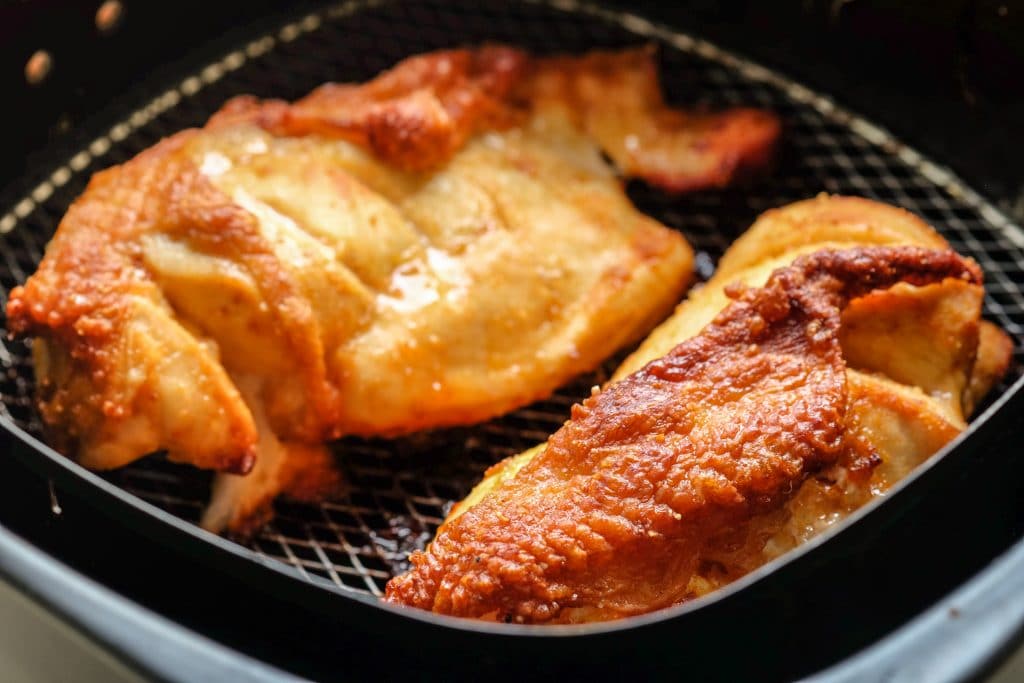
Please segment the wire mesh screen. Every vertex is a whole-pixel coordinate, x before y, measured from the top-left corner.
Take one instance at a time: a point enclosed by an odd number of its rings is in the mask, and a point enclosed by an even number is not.
[[[906,207],[939,229],[957,250],[980,261],[987,278],[986,314],[1016,338],[1015,375],[1019,375],[1024,333],[1024,238],[1019,230],[952,177],[876,129],[803,88],[697,40],[669,32],[638,19],[567,2],[500,4],[442,0],[393,3],[349,3],[308,17],[269,36],[259,36],[138,112],[126,112],[125,121],[76,155],[4,217],[0,269],[0,298],[33,272],[61,216],[95,170],[127,160],[166,135],[201,123],[229,97],[243,93],[293,99],[326,81],[363,81],[410,54],[456,45],[496,41],[523,46],[542,53],[659,43],[662,79],[668,98],[678,104],[717,107],[747,105],[769,108],[781,114],[785,128],[784,148],[773,173],[745,188],[671,197],[637,183],[629,190],[640,209],[684,233],[698,251],[699,277],[707,279],[726,246],[766,209],[825,192],[862,195]],[[409,550],[424,547],[452,502],[464,496],[489,465],[544,440],[567,419],[571,405],[601,383],[618,359],[611,359],[602,370],[574,381],[550,398],[488,423],[396,440],[342,440],[334,448],[349,487],[345,496],[319,505],[278,502],[276,519],[248,543],[256,552],[294,566],[307,576],[320,575],[344,589],[380,595],[389,577],[404,568]],[[169,464],[156,454],[110,475],[116,484],[189,521],[196,521],[209,493],[210,474]],[[4,418],[37,435],[41,427],[33,408],[33,381],[28,346],[20,342],[6,342],[0,353],[5,372],[0,381]]]

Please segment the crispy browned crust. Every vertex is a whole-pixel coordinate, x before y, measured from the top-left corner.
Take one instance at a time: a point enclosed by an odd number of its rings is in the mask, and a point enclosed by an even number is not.
[[[251,97],[239,97],[229,102],[210,122],[211,126],[231,125],[243,120],[251,120],[277,135],[294,136],[313,134],[342,138],[365,147],[390,164],[409,170],[424,170],[436,167],[451,158],[475,132],[507,122],[511,114],[506,105],[506,97],[522,76],[529,59],[523,51],[503,46],[487,46],[477,49],[446,50],[408,58],[392,69],[362,85],[326,84],[292,105],[282,101],[261,102]]]
[[[387,600],[447,614],[524,622],[544,622],[566,618],[606,619],[649,611],[683,599],[704,547],[726,531],[782,506],[809,474],[837,460],[845,452],[846,370],[839,342],[840,311],[849,299],[902,282],[924,286],[950,277],[980,284],[978,265],[953,253],[906,246],[816,252],[774,272],[763,288],[731,291],[735,300],[698,335],[574,408],[571,420],[550,439],[545,449],[494,492],[443,527],[425,552],[413,553],[412,570],[388,583]]]
[[[845,358],[848,394],[845,424],[846,441],[841,458],[809,477],[786,504],[735,523],[704,543],[681,599],[694,599],[729,583],[836,524],[863,504],[877,497],[956,436],[964,426],[975,396],[983,396],[1005,371],[1012,349],[1006,334],[981,318],[982,286],[954,279],[923,287],[898,286],[859,297],[842,311],[839,340]],[[823,249],[905,245],[948,250],[946,242],[914,214],[864,199],[823,195],[767,212],[724,255],[713,278],[695,293],[622,364],[611,381],[626,377],[700,331],[729,302],[723,291],[731,280],[758,287],[775,269],[789,264],[800,255]],[[518,473],[544,448],[543,444],[493,466],[466,499],[453,506],[446,523],[452,522]],[[562,611],[557,620],[577,622],[609,617],[598,610],[584,607]]]
[[[194,131],[185,131],[156,145],[128,163],[96,174],[62,221],[37,272],[24,285],[12,289],[6,310],[9,330],[13,335],[45,337],[49,366],[60,369],[56,375],[43,374],[37,366],[41,411],[59,448],[74,455],[90,433],[113,433],[156,393],[154,376],[144,380],[151,386],[130,392],[123,389],[126,327],[139,299],[145,302],[192,344],[192,335],[176,324],[160,291],[138,258],[137,239],[142,233],[184,225],[194,236],[220,248],[252,252],[253,219],[219,195],[178,153]],[[193,447],[187,454],[174,448],[173,438],[151,439],[138,443],[135,458],[160,448],[170,448],[170,457],[206,468],[242,473],[253,467],[257,431],[231,383],[215,358],[203,356],[203,382],[212,402],[224,406],[217,426],[232,435],[207,451]],[[84,460],[88,466],[102,468],[124,464],[123,456],[107,462]],[[92,386],[86,391],[65,379],[89,378]]]
[[[44,259],[36,275],[12,291],[7,308],[8,330],[14,335],[28,335],[48,330],[78,357],[104,353],[104,343],[112,337],[121,310],[118,305],[125,293],[138,292],[144,296],[153,294],[154,287],[144,270],[134,266],[117,244],[132,240],[155,224],[166,211],[166,198],[179,175],[180,168],[173,164],[148,163],[156,160],[169,159],[191,133],[185,132],[162,142],[132,162],[95,174],[83,196],[73,203],[48,247],[48,252],[61,252],[61,269],[55,268],[54,259]]]
[[[289,353],[302,374],[310,408],[301,423],[293,424],[293,432],[313,441],[329,436],[339,407],[335,389],[325,378],[324,350],[309,306],[261,233],[255,218],[212,185],[180,150],[195,131],[184,131],[148,150],[125,164],[97,174],[63,219],[40,267],[24,286],[13,289],[6,310],[12,334],[45,336],[65,350],[80,373],[92,377],[95,389],[88,396],[62,397],[62,386],[42,386],[42,412],[71,453],[76,450],[76,433],[94,429],[97,422],[131,415],[134,396],[119,396],[115,383],[125,371],[119,359],[128,313],[135,309],[135,299],[142,296],[167,311],[170,324],[174,315],[139,255],[139,236],[157,232],[185,240],[201,252],[228,258],[252,273]],[[216,358],[210,358],[222,392],[229,392],[228,419],[237,421],[236,438],[223,444],[221,454],[176,453],[172,434],[167,441],[149,444],[149,450],[171,447],[171,456],[205,468],[245,473],[252,467],[257,436],[249,416]]]

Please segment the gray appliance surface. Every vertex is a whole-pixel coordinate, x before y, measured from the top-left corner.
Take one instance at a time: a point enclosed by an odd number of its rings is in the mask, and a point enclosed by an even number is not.
[[[0,579],[0,678],[13,683],[72,681],[83,683],[141,683],[144,679],[79,632],[4,580]]]

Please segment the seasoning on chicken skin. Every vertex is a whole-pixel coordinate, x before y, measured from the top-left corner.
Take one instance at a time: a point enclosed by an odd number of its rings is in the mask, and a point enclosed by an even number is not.
[[[847,366],[846,448],[840,458],[805,481],[792,498],[782,506],[751,517],[706,546],[681,599],[692,599],[721,587],[836,524],[859,507],[877,497],[959,434],[978,402],[1007,371],[1013,347],[1006,333],[981,318],[983,287],[960,280],[947,280],[921,288],[902,284],[855,299],[842,312],[839,336]],[[725,290],[735,282],[754,288],[764,284],[773,271],[820,249],[846,249],[875,245],[904,245],[948,250],[947,241],[919,218],[901,209],[861,198],[823,195],[766,212],[724,254],[713,277],[690,295],[621,365],[610,381],[621,380],[698,333],[730,302]],[[468,496],[453,507],[445,523],[450,523],[512,478],[545,448],[542,444],[494,465]],[[598,614],[577,610],[572,619],[603,618]]]
[[[388,583],[388,600],[452,615],[532,623],[616,618],[668,606],[683,599],[706,548],[713,548],[718,537],[771,510],[780,508],[810,475],[839,460],[846,446],[847,378],[839,337],[841,311],[851,299],[904,282],[919,287],[952,279],[978,284],[982,277],[976,265],[952,252],[906,247],[867,248],[812,253],[773,273],[761,289],[731,288],[733,301],[703,331],[619,382],[615,382],[573,409],[572,417],[524,467],[459,516],[444,525],[426,551],[412,555],[413,570]]]

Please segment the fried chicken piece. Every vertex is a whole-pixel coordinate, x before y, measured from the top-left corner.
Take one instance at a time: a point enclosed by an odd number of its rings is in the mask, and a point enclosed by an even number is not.
[[[174,195],[196,179],[176,158],[160,164],[147,162],[181,146],[181,138],[162,143],[134,162],[97,174],[62,222],[37,273],[24,286],[13,289],[7,307],[8,329],[15,334],[37,336],[33,349],[40,410],[55,446],[90,468],[105,469],[120,466],[163,447],[171,459],[214,469],[241,472],[249,470],[255,459],[256,426],[218,356],[214,343],[198,334],[174,310],[139,258],[141,236],[159,230],[175,214]],[[233,217],[226,212],[209,223],[210,232],[217,230]]]
[[[849,300],[903,282],[920,287],[950,279],[976,284],[982,280],[977,265],[951,252],[908,247],[865,247],[841,251],[818,251],[774,272],[760,289],[729,288],[733,302],[696,336],[573,408],[572,417],[519,472],[443,527],[425,552],[412,554],[412,571],[389,582],[387,600],[447,614],[531,623],[607,619],[650,611],[683,600],[707,548],[715,549],[721,536],[770,511],[779,509],[808,476],[839,460],[849,446],[846,427],[849,391],[839,335],[841,310]]]
[[[41,413],[56,446],[94,469],[117,467],[160,448],[176,461],[251,476],[218,481],[205,525],[244,533],[259,523],[280,491],[315,499],[338,485],[322,442],[343,435],[388,435],[482,420],[535,400],[644,333],[676,302],[692,273],[693,254],[681,236],[638,212],[627,199],[617,170],[601,157],[602,138],[534,103],[535,80],[574,63],[572,80],[588,78],[587,57],[549,62],[503,46],[433,53],[408,60],[365,85],[327,85],[294,105],[243,98],[228,104],[204,129],[181,132],[120,166],[99,173],[65,216],[36,274],[12,292],[7,311],[10,331],[34,338]],[[680,154],[674,174],[703,176],[718,155],[758,163],[779,130],[774,118],[766,114],[756,154],[705,127],[691,135],[696,153]],[[601,56],[601,79],[614,76],[616,58],[630,74],[638,68],[637,52]],[[574,101],[598,116],[601,101]]]
[[[956,279],[921,287],[900,284],[851,301],[842,313],[839,338],[847,364],[846,445],[838,460],[807,480],[788,503],[738,522],[704,546],[681,599],[692,599],[728,583],[842,520],[845,516],[884,491],[961,432],[977,401],[1006,373],[1013,347],[1006,334],[987,321],[979,322],[983,292],[981,286]],[[730,301],[724,290],[732,281],[755,287],[763,285],[775,269],[789,265],[798,257],[824,249],[846,249],[869,245],[909,245],[948,250],[946,242],[930,227],[911,213],[861,198],[823,196],[767,212],[725,253],[713,278],[695,291],[617,370],[611,381],[621,380],[700,332]],[[545,447],[545,443],[495,465],[466,498],[453,507],[445,524],[451,523],[517,475]],[[577,610],[559,620],[603,618],[600,613]]]

